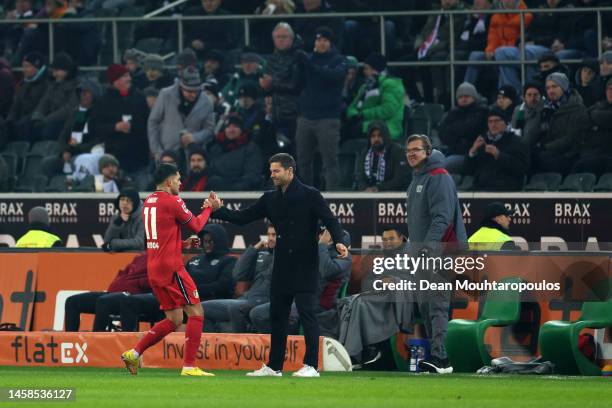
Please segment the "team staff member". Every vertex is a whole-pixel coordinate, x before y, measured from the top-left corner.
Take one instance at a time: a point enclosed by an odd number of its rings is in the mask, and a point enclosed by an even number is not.
[[[265,192],[252,206],[240,211],[230,210],[223,206],[223,202],[214,193],[210,203],[214,211],[213,217],[241,225],[267,217],[276,229],[277,237],[270,293],[271,346],[269,362],[260,369],[247,374],[251,376],[282,376],[288,331],[288,321],[291,305],[295,301],[305,333],[306,350],[303,367],[292,375],[300,377],[319,377],[318,364],[319,330],[316,314],[318,301],[317,290],[319,280],[317,230],[320,219],[331,234],[340,258],[348,257],[348,248],[342,243],[343,233],[337,220],[328,207],[319,191],[300,182],[295,175],[296,164],[293,157],[285,153],[279,153],[269,159],[271,178],[277,190]]]
[[[196,355],[200,342],[204,318],[196,285],[183,266],[182,249],[191,247],[194,243],[191,239],[181,242],[181,227],[185,225],[194,232],[199,233],[207,222],[211,212],[211,208],[205,208],[199,216],[194,216],[178,195],[180,190],[180,176],[176,165],[161,163],[155,172],[153,179],[158,189],[146,198],[143,210],[145,228],[147,255],[147,273],[152,290],[166,316],[164,320],[157,323],[145,334],[134,348],[123,353],[121,357],[130,373],[137,374],[141,356],[145,350],[152,346],[174,331],[183,322],[183,311],[188,315],[185,333],[184,364],[181,376],[214,376],[194,366]]]
[[[454,181],[444,167],[444,156],[440,151],[434,150],[428,137],[424,135],[412,135],[407,140],[406,154],[408,162],[413,170],[413,179],[408,189],[407,209],[410,250],[413,256],[439,257],[450,247],[461,247],[465,245],[467,237]],[[445,343],[450,303],[450,292],[437,290],[418,290],[416,294],[417,305],[424,324],[431,348],[431,357],[420,362],[419,367],[421,371],[443,374],[452,373],[452,368],[449,364],[445,348]],[[417,275],[438,283],[441,277],[437,271],[420,270]]]

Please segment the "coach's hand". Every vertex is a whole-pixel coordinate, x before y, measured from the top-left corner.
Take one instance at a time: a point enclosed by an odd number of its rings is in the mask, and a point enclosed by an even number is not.
[[[337,243],[336,245],[336,249],[339,254],[338,258],[345,258],[347,257],[349,252],[348,251],[347,247],[343,244],[341,243]]]

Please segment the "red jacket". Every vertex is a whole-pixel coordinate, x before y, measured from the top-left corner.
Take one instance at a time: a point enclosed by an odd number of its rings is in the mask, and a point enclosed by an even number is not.
[[[151,290],[147,274],[147,257],[146,252],[135,257],[124,269],[120,270],[107,289],[108,292],[127,292],[131,294],[149,293]]]

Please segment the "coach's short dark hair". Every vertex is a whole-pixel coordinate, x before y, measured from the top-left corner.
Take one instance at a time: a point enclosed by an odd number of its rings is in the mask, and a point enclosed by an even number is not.
[[[430,140],[429,137],[423,134],[414,134],[410,136],[409,136],[406,142],[406,145],[414,141],[420,140],[422,143],[422,145],[428,155],[430,154],[433,148]]]
[[[167,178],[174,175],[178,173],[178,168],[176,165],[169,163],[161,163],[155,171],[154,176],[154,181],[155,185],[159,185],[163,183]]]
[[[269,164],[276,163],[280,163],[280,164],[284,169],[293,168],[294,172],[296,171],[296,162],[294,158],[289,154],[285,153],[279,153],[270,157],[269,161]]]

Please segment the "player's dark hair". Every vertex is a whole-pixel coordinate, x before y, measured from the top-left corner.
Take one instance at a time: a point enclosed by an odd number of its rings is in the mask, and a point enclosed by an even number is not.
[[[428,136],[427,136],[423,134],[414,134],[410,136],[409,136],[406,142],[406,145],[414,141],[420,140],[422,143],[422,145],[425,150],[427,155],[430,155],[432,151],[432,144]]]
[[[178,168],[176,165],[168,163],[160,163],[154,173],[154,182],[156,186],[161,184],[169,177],[178,174]]]
[[[405,226],[401,225],[392,225],[387,224],[379,226],[379,230],[381,234],[387,231],[393,231],[397,233],[400,237],[404,237],[405,238],[407,236],[405,228]]]
[[[284,169],[293,168],[294,173],[296,170],[296,162],[294,158],[290,155],[286,153],[277,153],[269,158],[269,164],[276,163],[280,163],[280,164]]]

